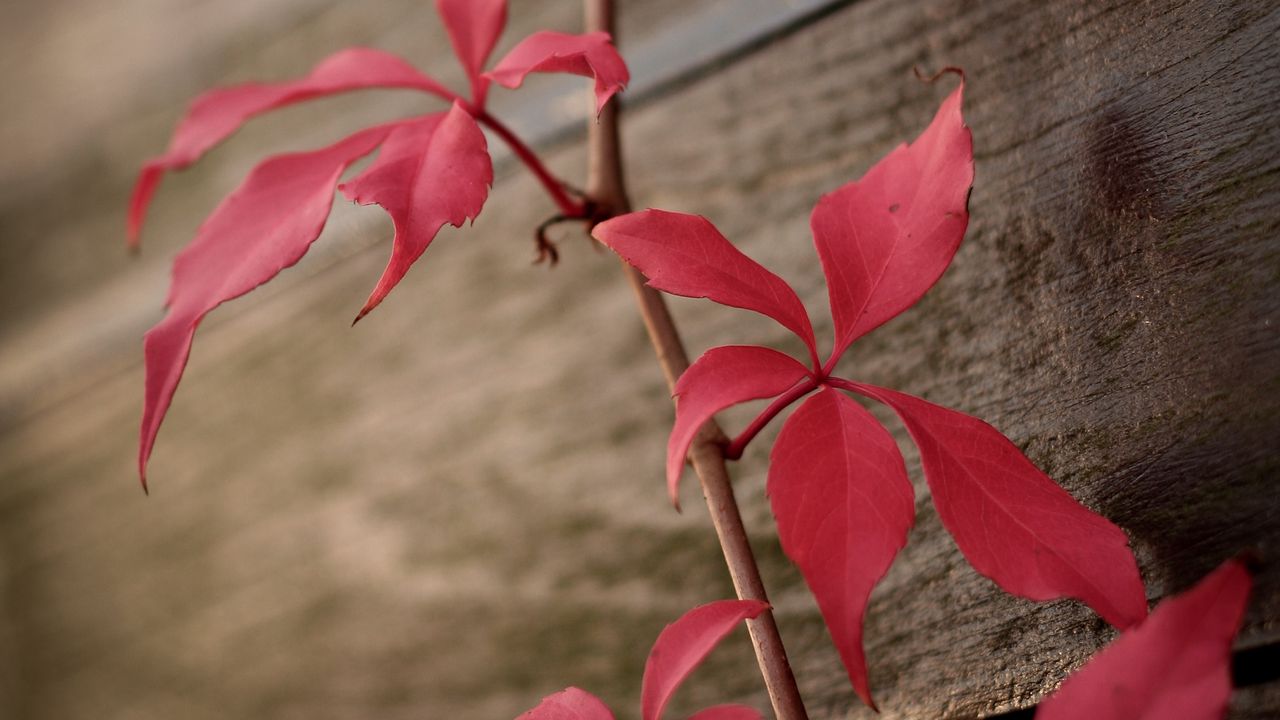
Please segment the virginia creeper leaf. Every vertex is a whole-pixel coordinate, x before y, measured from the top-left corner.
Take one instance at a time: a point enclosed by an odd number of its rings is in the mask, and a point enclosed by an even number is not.
[[[1141,625],[1123,634],[1064,682],[1060,689],[1042,703],[1036,713],[1036,720],[1218,720],[1226,714],[1231,691],[1230,659],[1233,640],[1242,622],[1251,585],[1249,573],[1241,562],[1231,559],[1188,591],[1162,602]]]
[[[800,337],[811,350],[815,347],[813,331],[808,314],[796,293],[784,280],[746,256],[729,242],[710,221],[701,216],[650,209],[617,217],[595,226],[592,235],[646,275],[651,286],[672,294],[696,298],[704,297],[721,304],[751,310],[771,317]]]
[[[357,321],[379,304],[427,248],[441,227],[447,223],[459,227],[480,212],[493,179],[493,171],[483,132],[469,113],[456,102],[450,111],[426,116],[403,124],[387,138],[377,159],[360,174],[340,187],[347,197],[361,204],[379,204],[392,216],[395,232],[392,255],[387,268],[357,317]]]
[[[546,697],[534,708],[520,715],[516,720],[614,720],[614,715],[602,701],[592,694],[574,687],[569,687],[562,691]]]
[[[608,33],[594,32],[576,35],[552,31],[540,31],[532,34],[523,40],[504,56],[487,76],[507,88],[518,88],[529,73],[569,73],[594,78],[597,114],[614,94],[624,89],[630,78],[627,66],[614,46]]]
[[[659,720],[667,703],[682,682],[738,623],[756,617],[770,607],[766,603],[754,600],[721,600],[694,608],[664,629],[655,642],[647,660],[643,677],[641,702],[642,720]]]
[[[763,720],[763,715],[757,709],[746,706],[730,704],[716,706],[702,710],[690,716],[688,720]]]
[[[922,464],[940,519],[972,566],[1008,592],[1037,601],[1071,597],[1085,602],[1111,624],[1124,630],[1145,618],[1147,611],[1144,588],[1124,532],[1109,521],[1083,506],[1028,460],[1010,440],[983,421],[900,392],[860,383],[848,383],[848,388],[889,405],[900,416],[919,449]]]
[[[455,53],[467,74],[472,86],[472,97],[474,105],[483,109],[489,80],[482,75],[485,64],[505,25],[507,17],[507,0],[437,0],[437,9],[444,23]]]
[[[667,484],[672,503],[679,507],[679,481],[688,451],[699,429],[718,412],[731,406],[751,400],[773,397],[782,393],[804,378],[808,373],[807,369],[791,357],[772,349],[756,346],[725,346],[711,349],[701,356],[681,375],[675,387],[676,403],[676,418],[669,440],[667,454]]]
[[[868,171],[864,177],[822,197],[811,215],[811,228],[826,277],[836,332],[835,358],[856,339],[910,307],[933,285],[949,265],[963,237],[968,221],[967,200],[974,176],[971,135],[961,116],[963,83],[942,104],[931,124],[915,142],[898,147]]]
[[[862,641],[863,617],[872,590],[885,574],[906,540],[914,519],[913,490],[895,440],[864,407],[836,390],[826,388],[804,402],[786,421],[772,450],[767,487],[783,550],[799,568],[816,599],[856,692],[870,707],[875,707],[869,688]]]
[[[338,177],[351,163],[374,150],[398,125],[392,124],[366,129],[322,150],[275,156],[256,166],[242,184],[221,202],[200,228],[194,241],[177,256],[173,269],[167,316],[145,336],[146,394],[140,435],[139,470],[145,488],[147,463],[157,433],[187,361],[195,329],[207,313],[220,304],[248,292],[298,261],[321,232],[330,210]]]
[[[211,90],[198,97],[180,122],[165,153],[147,162],[140,173],[131,197],[128,214],[128,232],[131,243],[136,244],[150,199],[165,172],[184,168],[197,160],[207,151],[232,134],[251,117],[284,106],[325,95],[367,88],[408,88],[448,97],[453,95],[436,81],[418,71],[401,58],[386,52],[365,48],[350,48],[329,56],[304,77],[296,80],[274,83],[251,83]]]

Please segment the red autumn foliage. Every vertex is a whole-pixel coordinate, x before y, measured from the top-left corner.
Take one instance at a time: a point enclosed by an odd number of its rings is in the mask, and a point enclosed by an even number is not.
[[[832,375],[850,344],[915,304],[947,269],[965,233],[973,174],[972,138],[961,116],[963,80],[916,142],[899,146],[865,174],[819,200],[810,220],[815,244],[827,281],[834,331],[832,352],[822,363],[812,323],[800,298],[786,282],[740,252],[705,218],[649,209],[597,225],[593,234],[646,274],[654,288],[758,312],[776,320],[805,343],[809,365],[762,346],[712,348],[690,367],[676,386],[677,413],[668,448],[666,480],[674,503],[685,457],[698,430],[719,411],[753,399],[775,399],[728,448],[733,457],[778,413],[813,392],[785,422],[772,452],[768,490],[784,550],[800,569],[815,596],[857,694],[873,706],[862,642],[863,617],[872,591],[904,545],[914,518],[914,493],[894,438],[847,391],[884,403],[899,415],[918,448],[938,515],[972,566],[1010,592],[1034,600],[1077,597],[1126,633],[1043,705],[1040,718],[1097,717],[1220,717],[1227,701],[1230,642],[1239,626],[1250,581],[1239,563],[1229,563],[1192,591],[1166,602],[1147,620],[1144,591],[1123,531],[1075,501],[996,430],[980,420],[899,392]],[[449,102],[451,109],[367,128],[323,149],[268,157],[216,208],[175,262],[166,316],[145,338],[147,381],[138,462],[144,485],[147,460],[188,358],[196,327],[210,310],[263,284],[300,259],[324,227],[339,178],[351,164],[377,150],[373,164],[339,188],[352,201],[383,206],[396,227],[391,259],[357,319],[376,307],[406,274],[445,224],[460,227],[483,209],[494,174],[482,125],[496,132],[534,170],[563,211],[576,205],[515,136],[484,110],[490,82],[517,89],[531,72],[570,73],[594,78],[597,113],[629,80],[629,72],[606,33],[534,32],[486,73],[485,67],[506,21],[506,0],[437,0],[437,7],[471,86],[468,100],[393,55],[361,47],[335,53],[301,79],[213,90],[197,99],[179,125],[166,152],[143,165],[129,206],[129,240],[136,244],[148,204],[165,172],[187,167],[257,114],[324,95],[370,88],[402,88],[428,93]],[[765,603],[738,599],[698,607],[662,631],[646,663],[641,702],[643,720],[657,720],[683,680],[736,624],[766,611]],[[569,687],[522,716],[529,719],[606,720],[613,713],[591,694]],[[725,704],[701,711],[690,720],[747,720],[761,717],[753,708]],[[570,217],[592,220],[584,202]]]
[[[629,73],[625,64],[613,48],[609,35],[601,32],[572,35],[551,31],[541,31],[531,35],[516,46],[485,76],[508,88],[518,88],[530,73],[569,73],[594,78],[597,114],[601,111],[610,98],[629,82]]]
[[[656,289],[756,311],[776,320],[805,342],[812,364],[808,369],[765,348],[727,347],[710,350],[691,366],[677,386],[677,417],[668,451],[668,480],[673,496],[693,435],[715,412],[748,400],[777,397],[730,449],[738,452],[771,417],[813,390],[822,389],[787,420],[773,451],[768,487],[784,551],[796,562],[815,596],[857,693],[873,707],[861,641],[863,615],[870,593],[903,545],[913,519],[912,489],[895,443],[867,412],[834,389],[851,391],[887,404],[900,415],[917,444],[938,513],[971,565],[1011,593],[1039,601],[1072,596],[1085,602],[1116,626],[1129,627],[1146,616],[1145,591],[1123,531],[1077,502],[1023,456],[1013,444],[984,422],[904,394],[832,376],[835,365],[853,341],[910,307],[938,280],[959,247],[968,221],[967,201],[973,178],[972,140],[961,114],[963,82],[942,104],[929,128],[913,143],[901,145],[857,180],[821,198],[810,222],[828,286],[835,333],[832,354],[820,365],[810,321],[795,292],[783,280],[739,252],[703,217],[651,210],[615,218],[596,227],[593,235],[645,274]]]
[[[1174,717],[1183,720],[1220,720],[1226,713],[1232,687],[1230,673],[1232,643],[1242,623],[1252,581],[1248,570],[1240,560],[1229,560],[1190,589],[1162,602],[1144,622],[1122,635],[1064,682],[1058,691],[1041,703],[1035,716],[1039,720],[1161,720]]]
[[[722,600],[694,608],[664,629],[653,645],[646,663],[642,683],[641,720],[660,720],[667,703],[686,678],[729,633],[743,621],[757,616],[769,608],[766,603],[749,600]],[[572,687],[543,699],[537,707],[521,715],[519,720],[613,720],[613,714],[604,703],[590,693]],[[719,705],[698,712],[688,720],[761,720],[761,714],[755,709],[739,705]]]
[[[208,311],[255,288],[298,261],[323,228],[340,175],[352,162],[380,148],[380,155],[368,169],[342,187],[345,194],[356,202],[383,206],[395,223],[391,261],[356,320],[377,306],[427,248],[443,224],[459,227],[481,211],[494,174],[480,122],[510,142],[518,140],[484,111],[489,79],[483,69],[506,21],[506,0],[437,0],[437,7],[473,89],[470,102],[393,54],[355,47],[332,55],[301,79],[275,83],[253,83],[210,91],[196,99],[174,133],[168,151],[144,164],[131,197],[128,218],[130,242],[137,243],[149,202],[165,172],[187,167],[257,114],[313,98],[367,88],[405,88],[427,93],[452,103],[452,109],[365,130],[325,150],[270,157],[219,205],[175,264],[167,316],[148,334],[145,349],[147,381],[137,463],[145,489],[147,461],[187,360],[196,327]],[[571,34],[538,32],[521,43],[492,71],[498,82],[515,88],[529,72],[563,72],[596,77],[598,109],[630,79],[625,65],[606,33]]]
[[[395,229],[392,257],[383,275],[357,318],[362,317],[379,304],[425,251],[441,227],[447,224],[459,227],[480,213],[494,177],[485,137],[478,124],[458,103],[447,113],[433,114],[400,125],[383,142],[377,159],[359,175],[338,187],[349,199],[363,205],[378,204],[391,216]]]

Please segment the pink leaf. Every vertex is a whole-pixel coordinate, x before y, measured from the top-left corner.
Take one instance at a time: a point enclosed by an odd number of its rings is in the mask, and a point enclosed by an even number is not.
[[[472,86],[473,104],[483,109],[489,79],[482,76],[484,66],[505,25],[507,17],[507,0],[437,0],[437,9],[445,25],[455,52],[467,74]]]
[[[575,35],[551,31],[539,31],[524,39],[502,58],[486,76],[507,88],[518,88],[529,73],[568,73],[594,78],[597,112],[601,111],[610,98],[625,87],[631,77],[625,63],[612,43],[608,33],[597,32]]]
[[[1251,585],[1251,576],[1240,561],[1231,559],[1188,591],[1162,602],[1145,622],[1121,636],[1065,681],[1059,690],[1041,704],[1035,716],[1038,720],[1216,720],[1225,716],[1231,691],[1230,661],[1233,640],[1241,625]]]
[[[779,395],[807,376],[809,370],[789,356],[771,349],[755,346],[726,346],[711,349],[699,358],[682,374],[676,385],[676,419],[669,439],[667,455],[667,484],[672,503],[679,507],[679,481],[688,451],[699,429],[718,412],[739,403]]]
[[[690,716],[688,720],[763,720],[763,715],[757,710],[747,706],[731,704],[726,704],[704,709]]]
[[[323,150],[275,156],[258,165],[235,191],[225,198],[200,228],[195,239],[175,260],[166,317],[147,333],[145,341],[146,387],[139,453],[139,470],[145,488],[145,469],[157,433],[187,361],[194,331],[206,313],[221,303],[246,293],[298,261],[323,228],[332,204],[335,183],[348,165],[374,150],[398,125],[391,124],[363,130]]]
[[[456,103],[449,112],[430,115],[402,125],[389,136],[374,163],[340,188],[347,197],[361,204],[379,204],[393,219],[395,234],[391,259],[377,285],[357,317],[357,321],[379,304],[427,248],[441,227],[447,223],[459,227],[480,212],[493,179],[493,173],[484,135],[471,115]]]
[[[664,629],[655,642],[646,663],[642,684],[642,697],[641,704],[643,720],[658,720],[671,696],[687,676],[697,667],[722,639],[744,620],[756,617],[769,608],[767,603],[754,600],[722,600],[694,608]]]
[[[128,215],[128,230],[131,243],[136,244],[148,204],[164,172],[183,168],[194,162],[208,150],[232,134],[249,118],[267,111],[320,96],[366,88],[409,88],[451,98],[453,94],[434,80],[422,74],[402,59],[391,54],[367,48],[350,48],[329,56],[302,79],[276,83],[252,83],[212,90],[203,94],[194,101],[176,129],[166,153],[147,162],[141,171],[131,198]]]
[[[932,123],[912,145],[900,145],[859,179],[823,197],[812,212],[811,227],[827,280],[836,333],[836,345],[832,358],[838,358],[851,342],[910,307],[933,285],[949,265],[963,237],[968,222],[967,201],[973,178],[972,137],[961,116],[963,83],[943,103]]]
[[[940,518],[971,565],[1012,594],[1039,601],[1070,597],[1084,601],[1108,622],[1122,629],[1136,624],[1146,616],[1145,592],[1124,532],[1103,517],[1086,508],[1031,463],[1007,438],[983,421],[902,393],[865,384],[837,381],[843,386],[889,405],[900,416],[919,449],[923,467]]]
[[[913,490],[895,440],[864,407],[839,392],[826,388],[802,404],[785,423],[772,451],[767,487],[783,550],[800,569],[816,599],[856,692],[870,707],[875,707],[869,688],[862,641],[863,617],[872,590],[885,574],[905,542],[914,518]]]
[[[562,691],[546,697],[535,708],[520,715],[516,720],[614,720],[614,715],[600,699],[590,693],[574,687],[570,687]]]
[[[612,249],[649,278],[649,285],[672,294],[694,298],[705,297],[721,304],[751,310],[771,317],[800,337],[814,353],[814,335],[808,315],[800,299],[785,281],[739,251],[705,217],[651,209],[621,216],[597,225],[592,233],[595,238]]]

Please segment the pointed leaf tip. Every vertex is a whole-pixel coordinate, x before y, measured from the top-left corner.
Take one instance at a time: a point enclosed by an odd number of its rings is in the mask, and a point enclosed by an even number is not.
[[[1252,582],[1249,572],[1242,560],[1229,560],[1189,590],[1164,600],[1141,625],[1124,633],[1072,675],[1037,709],[1036,720],[1215,720],[1225,717],[1232,689],[1230,665],[1233,641],[1242,623]]]
[[[146,163],[140,171],[130,198],[127,215],[127,246],[136,253],[140,248],[140,236],[147,208],[154,194],[163,175],[164,168],[161,160],[154,160]]]
[[[862,640],[864,616],[872,590],[886,574],[914,522],[914,493],[897,444],[885,428],[861,405],[837,391],[826,388],[808,399],[788,418],[775,443],[769,465],[767,489],[783,551],[797,565],[813,593],[855,691],[869,707],[876,709],[870,690]]]
[[[625,88],[630,79],[629,70],[606,32],[593,32],[577,35],[551,31],[534,32],[518,44],[485,76],[508,88],[518,88],[530,73],[569,73],[594,78],[597,115],[612,96]]]
[[[705,658],[741,621],[754,618],[769,609],[768,603],[755,600],[721,600],[694,608],[664,629],[655,642],[646,663],[642,684],[642,720],[659,720],[668,701],[684,680]]]
[[[445,224],[460,227],[480,213],[493,180],[493,170],[484,135],[473,117],[457,102],[448,112],[429,115],[402,123],[385,141],[375,161],[356,177],[340,186],[343,195],[362,205],[379,204],[391,216],[395,230],[391,259],[358,316],[357,321],[378,306],[425,251]]]

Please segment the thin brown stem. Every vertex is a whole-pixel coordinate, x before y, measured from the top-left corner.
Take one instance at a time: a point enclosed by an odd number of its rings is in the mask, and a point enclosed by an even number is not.
[[[709,422],[700,430],[691,447],[689,457],[699,478],[738,598],[767,601],[767,595],[738,508],[723,454],[726,438],[715,422]],[[589,126],[589,179],[586,196],[596,205],[594,219],[600,220],[630,211],[630,205],[625,186],[618,131],[618,101],[615,97],[604,109],[597,122]],[[747,624],[772,706],[778,720],[808,720],[772,611],[767,611]],[[624,271],[635,293],[649,336],[670,388],[690,364],[678,331],[661,294],[646,285],[644,277],[632,267],[624,264]],[[613,0],[585,0],[586,31],[602,31],[614,34]]]
[[[562,181],[549,171],[538,156],[512,131],[496,118],[486,112],[473,107],[469,109],[477,121],[493,130],[511,149],[516,156],[527,166],[544,187],[564,216],[574,218],[586,218],[586,209],[584,204],[570,197]]]

